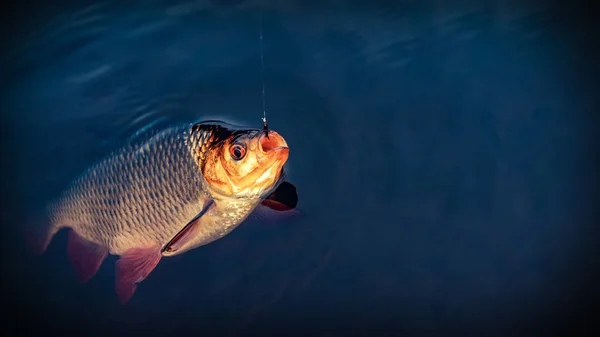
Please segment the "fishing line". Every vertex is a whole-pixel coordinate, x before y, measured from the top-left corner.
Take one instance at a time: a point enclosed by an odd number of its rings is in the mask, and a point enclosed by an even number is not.
[[[264,62],[263,39],[263,27],[262,10],[260,13],[260,34],[259,32],[260,40],[260,49],[261,71],[262,93],[263,116],[262,118],[263,124],[263,129],[267,138],[269,131],[266,116],[265,92],[264,66]]]

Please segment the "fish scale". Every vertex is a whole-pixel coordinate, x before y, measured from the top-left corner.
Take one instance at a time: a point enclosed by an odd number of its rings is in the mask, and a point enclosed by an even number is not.
[[[51,207],[51,224],[57,229],[61,227],[71,227],[82,237],[90,241],[106,246],[112,254],[120,254],[129,248],[156,243],[162,243],[174,236],[184,224],[201,211],[202,204],[201,199],[206,196],[199,167],[191,154],[188,140],[190,125],[185,125],[168,129],[153,137],[140,146],[128,146],[94,166],[73,183],[62,198]],[[205,142],[209,137],[204,133],[201,138]],[[120,200],[117,204],[112,204],[114,200]]]

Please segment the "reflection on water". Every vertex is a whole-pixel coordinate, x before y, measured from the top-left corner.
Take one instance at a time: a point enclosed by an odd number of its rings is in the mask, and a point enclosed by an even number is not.
[[[75,319],[99,329],[125,329],[127,323],[156,322],[153,333],[194,325],[205,335],[279,323],[328,322],[391,322],[407,329],[443,329],[498,318],[533,319],[557,306],[557,298],[572,285],[566,276],[581,266],[574,263],[585,229],[577,226],[574,170],[582,163],[577,148],[581,125],[571,112],[579,103],[565,85],[568,74],[558,71],[570,56],[553,37],[547,9],[523,6],[516,8],[467,6],[434,10],[414,5],[388,9],[309,8],[283,2],[263,9],[267,113],[270,126],[286,137],[291,149],[289,164],[290,179],[297,187],[305,219],[274,227],[248,223],[220,241],[160,263],[126,307],[120,307],[114,293],[114,257],[109,258],[89,284],[78,285],[65,254],[66,234],[59,234],[43,258],[32,258],[19,244],[12,248],[10,264],[28,268],[13,268],[14,295],[36,301],[34,312],[55,318],[60,327]],[[158,129],[176,122],[215,118],[259,127],[262,117],[257,2],[237,1],[237,7],[211,5],[209,1],[193,1],[170,5],[135,6],[114,2],[62,11],[30,25],[27,36],[10,55],[12,83],[7,96],[20,160],[15,207],[4,217],[14,225],[23,213],[34,220],[48,199],[55,197],[75,175],[141,130]]]

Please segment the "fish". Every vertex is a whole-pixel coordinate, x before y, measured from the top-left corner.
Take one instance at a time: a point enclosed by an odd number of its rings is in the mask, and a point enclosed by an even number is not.
[[[58,199],[47,207],[48,225],[28,233],[31,246],[36,254],[43,254],[56,233],[65,227],[68,231],[67,253],[78,279],[85,283],[95,275],[108,254],[119,256],[115,266],[115,291],[122,305],[130,300],[140,283],[148,277],[162,258],[176,256],[224,237],[249,218],[266,221],[298,215],[296,187],[286,180],[285,165],[289,155],[289,145],[280,134],[272,130],[267,134],[258,129],[240,127],[221,121],[210,120],[173,126],[137,141],[131,141],[86,170],[67,187]]]

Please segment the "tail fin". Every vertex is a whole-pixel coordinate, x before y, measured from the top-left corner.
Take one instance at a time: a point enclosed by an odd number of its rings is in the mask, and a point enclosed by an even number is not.
[[[33,254],[38,255],[44,254],[47,248],[53,237],[63,226],[51,225],[49,226],[28,226],[24,228],[24,232],[27,243],[29,247]]]

